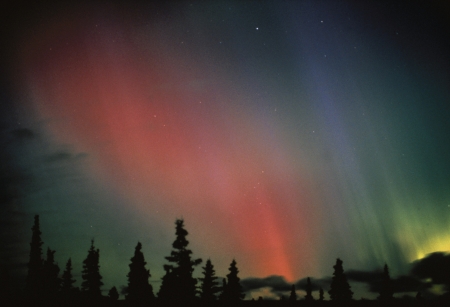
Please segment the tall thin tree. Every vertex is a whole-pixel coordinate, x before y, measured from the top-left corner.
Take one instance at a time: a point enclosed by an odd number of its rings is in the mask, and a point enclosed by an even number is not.
[[[289,296],[289,301],[295,301],[297,300],[297,296],[296,291],[294,283],[291,287],[290,298]]]
[[[94,240],[91,241],[91,246],[88,252],[87,258],[83,262],[83,266],[82,277],[83,281],[81,287],[82,291],[87,295],[91,297],[101,297],[101,286],[103,285],[102,278],[100,274],[99,257],[99,249],[95,249],[94,244]]]
[[[142,245],[139,241],[135,249],[134,256],[131,258],[130,269],[129,273],[127,274],[128,280],[128,294],[126,295],[126,299],[131,302],[139,304],[144,304],[148,303],[154,299],[153,289],[148,280],[151,275],[149,270],[147,270],[145,266],[146,264],[142,250]]]
[[[393,295],[392,282],[390,277],[389,270],[387,264],[385,264],[383,274],[380,292],[378,299],[382,301],[388,301],[393,299]]]
[[[242,300],[245,296],[245,294],[240,283],[240,279],[238,276],[239,271],[236,265],[237,264],[234,258],[230,265],[229,269],[230,273],[228,274],[227,275],[227,282],[224,286],[223,293],[223,300],[229,302],[236,302]]]
[[[42,247],[43,243],[41,239],[41,234],[40,228],[39,215],[35,215],[34,220],[34,224],[32,228],[32,236],[30,245],[30,249],[28,267],[28,274],[27,274],[25,290],[27,294],[33,297],[41,295],[43,290],[43,268]]]
[[[66,264],[65,269],[62,275],[61,291],[64,295],[68,295],[73,292],[75,288],[74,288],[73,284],[77,281],[73,278],[72,271],[72,265],[71,258],[69,258]]]
[[[197,287],[196,289],[197,279],[193,277],[194,268],[202,262],[202,259],[197,259],[193,260],[191,257],[192,251],[188,247],[189,242],[186,238],[188,233],[184,227],[184,220],[178,218],[175,223],[176,225],[176,238],[172,245],[173,249],[170,256],[165,257],[171,264],[165,266],[166,274],[163,278],[163,283],[161,286],[158,297],[163,300],[177,300],[185,302],[188,302],[196,299]]]
[[[305,301],[313,301],[314,299],[312,295],[312,286],[311,281],[309,276],[307,279],[307,283],[305,289],[306,293],[305,297]]]
[[[201,287],[200,296],[201,300],[206,301],[214,301],[217,299],[216,294],[221,290],[218,286],[217,278],[215,275],[215,271],[210,259],[208,259],[204,268],[203,266],[203,271],[202,273],[204,277],[198,279],[202,282]]]
[[[330,288],[328,292],[331,300],[336,301],[346,301],[352,299],[353,293],[347,280],[343,267],[343,261],[338,258],[335,265],[333,267],[334,271]]]

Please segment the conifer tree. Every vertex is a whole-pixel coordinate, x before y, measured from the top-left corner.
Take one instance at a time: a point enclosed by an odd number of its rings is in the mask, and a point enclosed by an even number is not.
[[[195,266],[199,265],[202,261],[202,259],[191,260],[192,251],[187,248],[189,243],[186,237],[188,233],[184,228],[184,221],[181,219],[177,219],[175,223],[176,225],[176,238],[172,245],[173,249],[170,256],[165,257],[171,264],[165,266],[166,274],[163,278],[163,282],[158,297],[164,300],[177,300],[185,302],[191,301],[195,299],[197,290],[196,288],[197,280],[192,276]]]
[[[306,290],[305,301],[313,301],[314,299],[312,295],[312,287],[310,279],[310,277],[308,277],[307,280],[307,282],[305,290]]]
[[[296,291],[294,283],[291,288],[290,297],[289,296],[289,301],[295,301],[297,300],[297,296]]]
[[[127,276],[128,278],[128,293],[125,298],[129,301],[141,304],[147,303],[154,299],[153,289],[148,280],[151,275],[149,271],[145,267],[146,263],[142,251],[142,245],[139,241],[136,247],[134,255],[131,259],[130,267],[130,271]]]
[[[217,299],[216,294],[221,289],[217,286],[218,284],[217,280],[216,282],[217,277],[215,275],[215,271],[210,259],[208,259],[204,268],[203,266],[203,272],[201,273],[205,276],[204,277],[198,279],[202,282],[201,287],[200,298],[205,301],[213,301]]]
[[[335,265],[333,267],[334,271],[330,288],[328,292],[331,300],[336,301],[342,301],[351,300],[353,293],[351,290],[342,266],[343,261],[338,258]]]
[[[94,244],[94,240],[91,241],[91,246],[88,252],[87,258],[83,262],[83,266],[82,277],[83,281],[81,286],[82,291],[86,294],[91,297],[101,297],[101,286],[103,285],[102,278],[99,271],[100,266],[99,265],[99,249],[95,249]]]
[[[393,299],[393,295],[392,284],[387,264],[385,264],[383,274],[381,287],[380,294],[378,298],[379,300],[386,301],[391,300]]]
[[[74,288],[73,284],[74,284],[76,280],[74,278],[73,280],[72,269],[72,265],[71,258],[69,258],[66,264],[66,266],[64,271],[62,275],[62,279],[61,288],[62,293],[68,293],[74,290]]]
[[[240,283],[240,279],[238,276],[239,271],[236,265],[236,261],[233,259],[229,269],[230,273],[228,274],[227,275],[227,282],[224,286],[223,293],[223,300],[229,302],[236,302],[241,300],[246,296],[243,292],[242,287]]]
[[[321,287],[319,291],[319,301],[323,301],[324,299],[324,291],[322,287]]]
[[[55,263],[54,258],[55,251],[52,251],[49,247],[47,250],[47,257],[43,265],[43,279],[44,295],[51,297],[56,295],[59,290],[61,282],[60,278],[58,276],[60,270],[59,266]]]
[[[34,220],[34,224],[32,228],[32,237],[30,245],[30,256],[28,266],[28,272],[26,282],[25,290],[28,295],[35,297],[41,295],[43,290],[43,270],[42,247],[43,243],[41,239],[41,235],[39,219],[39,215],[35,215]]]

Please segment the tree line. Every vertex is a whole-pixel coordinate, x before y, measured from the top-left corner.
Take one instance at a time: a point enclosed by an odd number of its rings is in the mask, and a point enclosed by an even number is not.
[[[154,293],[153,288],[149,281],[151,275],[142,251],[142,244],[138,242],[130,262],[127,276],[128,284],[125,290],[125,301],[132,305],[149,306],[153,303],[171,303],[184,304],[196,302],[236,304],[245,298],[245,294],[240,283],[239,272],[236,261],[233,259],[229,267],[229,272],[220,283],[211,260],[207,260],[202,270],[203,277],[194,279],[193,274],[195,268],[202,263],[202,259],[193,259],[187,238],[188,232],[185,228],[183,219],[176,219],[175,224],[175,233],[176,237],[172,245],[173,248],[169,256],[165,257],[168,263],[164,265],[165,273],[161,281],[161,286],[158,293]],[[45,260],[43,256],[39,216],[34,216],[27,274],[24,295],[29,301],[44,302],[59,300],[77,301],[81,300],[88,301],[102,300],[117,301],[119,297],[118,288],[112,287],[109,291],[107,297],[103,296],[101,289],[103,285],[99,262],[100,250],[96,248],[93,239],[83,264],[81,288],[74,286],[75,280],[72,271],[72,260],[68,259],[64,270],[60,276],[60,267],[55,262],[54,256],[55,251],[47,248]],[[331,301],[340,302],[350,302],[353,298],[353,292],[344,272],[342,259],[337,258],[328,294]],[[393,301],[393,293],[388,266],[385,264],[381,289],[378,299],[383,302]],[[306,294],[303,300],[307,302],[315,301],[312,295],[313,286],[308,276],[305,289]],[[295,285],[292,285],[290,295],[285,301],[298,301]],[[320,287],[318,301],[324,301],[324,290]]]
[[[210,302],[218,300],[225,302],[233,302],[241,300],[245,297],[238,275],[239,271],[235,259],[230,263],[229,272],[220,285],[213,265],[210,259],[207,260],[202,272],[203,277],[198,279],[193,277],[194,268],[202,263],[202,259],[192,259],[192,251],[188,248],[189,242],[186,238],[188,234],[182,219],[177,219],[175,223],[176,232],[176,238],[172,245],[173,249],[170,255],[164,258],[169,262],[164,265],[165,274],[162,278],[162,282],[159,291],[155,296],[152,286],[149,282],[150,272],[146,267],[146,263],[142,249],[142,245],[139,241],[135,248],[134,254],[129,265],[129,271],[127,275],[128,283],[126,290],[125,300],[136,305],[145,305],[155,301],[178,302],[186,303],[187,302],[198,301]],[[100,250],[95,247],[93,239],[87,255],[83,263],[81,289],[74,286],[75,280],[73,276],[71,257],[67,261],[65,269],[61,275],[59,266],[55,262],[54,256],[55,251],[48,248],[44,260],[42,248],[43,242],[41,238],[39,215],[34,216],[28,266],[24,295],[29,299],[35,301],[49,301],[59,298],[93,300],[103,298],[101,289],[103,285],[99,262]],[[112,287],[108,293],[108,299],[114,301],[118,300],[119,294],[116,287]]]

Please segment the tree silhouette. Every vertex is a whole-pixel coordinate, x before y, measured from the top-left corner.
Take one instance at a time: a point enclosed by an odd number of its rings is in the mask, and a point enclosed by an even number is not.
[[[119,294],[116,287],[114,286],[109,290],[108,294],[109,298],[114,301],[118,300],[119,296]]]
[[[130,267],[130,271],[127,275],[128,279],[128,294],[126,295],[126,299],[135,303],[144,304],[149,302],[154,299],[153,289],[148,280],[151,275],[149,271],[145,267],[146,263],[142,251],[142,245],[139,241],[136,247],[134,255],[131,259]]]
[[[176,225],[176,238],[172,245],[174,249],[172,251],[170,256],[164,258],[173,264],[165,265],[166,274],[163,278],[163,282],[159,294],[159,298],[166,300],[177,300],[185,302],[195,300],[197,290],[196,288],[197,280],[192,275],[195,267],[203,261],[200,259],[191,260],[192,251],[187,248],[189,242],[185,237],[189,234],[184,228],[184,221],[181,219],[177,219],[175,223]]]
[[[54,258],[55,251],[52,251],[49,247],[47,250],[47,257],[43,265],[43,281],[42,279],[45,294],[48,298],[56,295],[59,290],[61,282],[58,276],[60,270],[59,266],[55,263]]]
[[[387,264],[385,264],[383,274],[381,287],[380,292],[378,299],[382,301],[388,301],[393,299],[393,295],[392,284]]]
[[[65,270],[64,271],[62,275],[61,290],[62,293],[66,296],[74,292],[75,290],[74,286],[73,285],[75,281],[77,280],[73,279],[72,270],[72,265],[71,258],[69,258],[66,264]]]
[[[162,281],[160,289],[158,293],[158,298],[162,300],[173,300],[177,289],[175,288],[176,282],[176,277],[173,271],[173,270],[172,266],[168,265],[164,265],[164,268],[166,272],[164,276],[162,277]]]
[[[27,274],[25,290],[27,294],[33,297],[41,295],[43,290],[43,285],[42,281],[43,275],[43,270],[42,247],[43,243],[41,239],[41,235],[39,219],[39,215],[35,215],[34,220],[34,224],[32,228],[32,237],[30,245],[30,250],[28,268],[28,274]]]
[[[208,301],[213,301],[217,299],[216,294],[221,289],[217,286],[218,284],[217,280],[216,282],[217,277],[215,275],[215,271],[210,259],[208,259],[204,268],[203,266],[203,272],[201,273],[205,276],[204,277],[198,279],[202,282],[201,287],[200,296],[201,300]]]
[[[319,301],[323,301],[324,299],[324,291],[322,287],[321,287],[319,291]]]
[[[312,295],[312,287],[310,279],[310,277],[307,278],[307,283],[305,289],[306,290],[305,301],[313,301],[314,299]]]
[[[297,300],[297,296],[296,291],[294,283],[291,288],[290,297],[289,296],[289,301],[295,301]]]
[[[331,300],[336,301],[340,301],[351,300],[353,293],[350,288],[350,286],[344,273],[342,263],[344,262],[338,258],[335,265],[333,267],[334,271],[330,288],[328,292]]]
[[[99,265],[99,249],[94,249],[94,240],[91,241],[91,246],[88,252],[87,258],[83,262],[83,266],[82,277],[83,281],[81,287],[82,291],[86,294],[91,297],[97,297],[101,296],[101,286],[103,285],[102,278],[99,271],[100,266]]]
[[[68,298],[72,297],[80,290],[72,285],[76,282],[72,275],[72,260],[70,257],[68,261],[67,259],[66,268],[62,274],[61,287],[61,293],[63,297],[67,299]]]
[[[233,261],[231,262],[229,270],[230,272],[227,276],[227,281],[224,285],[223,289],[222,298],[225,301],[230,302],[234,302],[242,300],[245,296],[243,292],[242,287],[240,283],[240,279],[238,276],[239,271],[237,267],[236,266],[236,262],[233,258]]]

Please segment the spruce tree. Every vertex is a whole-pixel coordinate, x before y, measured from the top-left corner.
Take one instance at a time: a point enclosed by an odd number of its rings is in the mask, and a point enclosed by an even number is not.
[[[335,265],[333,267],[334,271],[330,288],[328,292],[331,300],[336,301],[344,301],[351,300],[353,293],[351,290],[345,274],[343,268],[342,264],[343,262],[338,258]]]
[[[240,283],[240,279],[238,276],[239,271],[236,265],[236,261],[233,259],[229,269],[230,273],[228,274],[227,275],[227,282],[224,286],[223,293],[223,300],[229,302],[236,302],[241,300],[246,296],[244,295],[242,287]]]
[[[142,245],[139,241],[135,249],[134,255],[131,259],[130,267],[130,271],[127,275],[128,279],[128,294],[126,295],[126,299],[131,302],[142,304],[148,303],[154,299],[153,289],[148,280],[151,275],[149,271],[145,267],[146,263],[142,251]]]
[[[217,277],[215,275],[215,271],[210,259],[208,259],[204,268],[203,266],[203,272],[201,273],[205,276],[204,277],[198,279],[202,282],[200,296],[201,300],[208,301],[213,301],[217,299],[216,294],[221,289],[217,286],[218,284],[217,280],[216,282]]]
[[[58,277],[60,269],[58,265],[55,263],[54,258],[55,251],[52,251],[49,247],[47,250],[47,257],[43,265],[43,279],[44,295],[48,297],[54,297],[59,290],[61,282],[60,278]]]
[[[86,294],[91,297],[101,297],[101,286],[103,285],[102,278],[99,271],[100,266],[99,265],[99,249],[95,249],[93,239],[91,242],[91,246],[88,252],[87,258],[83,262],[83,266],[82,277],[83,281],[81,287],[82,291]]]
[[[295,301],[297,300],[297,296],[296,291],[294,283],[291,288],[290,297],[289,296],[289,301]]]
[[[163,278],[163,282],[164,288],[160,290],[159,297],[164,300],[177,300],[185,302],[188,302],[196,299],[196,288],[197,280],[192,276],[195,266],[199,265],[202,261],[202,259],[191,260],[192,251],[187,248],[189,243],[189,242],[186,238],[188,233],[184,228],[184,221],[181,219],[177,219],[175,223],[176,225],[176,238],[172,245],[173,249],[170,256],[165,257],[171,264],[165,266],[166,274]]]
[[[72,291],[74,288],[73,284],[74,284],[76,280],[74,278],[73,280],[72,269],[72,265],[71,258],[69,258],[66,264],[65,270],[64,271],[62,275],[61,291],[64,293],[66,293]]]
[[[32,236],[30,246],[30,250],[28,268],[28,272],[27,276],[26,281],[25,291],[29,296],[34,297],[42,295],[43,287],[43,270],[42,247],[43,243],[41,239],[41,235],[39,219],[39,215],[35,215],[34,220],[34,224],[32,228]]]
[[[388,301],[393,299],[393,295],[392,284],[387,264],[385,264],[383,274],[381,287],[380,294],[378,298],[379,300],[384,301]]]
[[[310,279],[310,277],[307,278],[307,283],[305,289],[306,290],[305,301],[313,301],[314,299],[312,295],[312,287]]]

